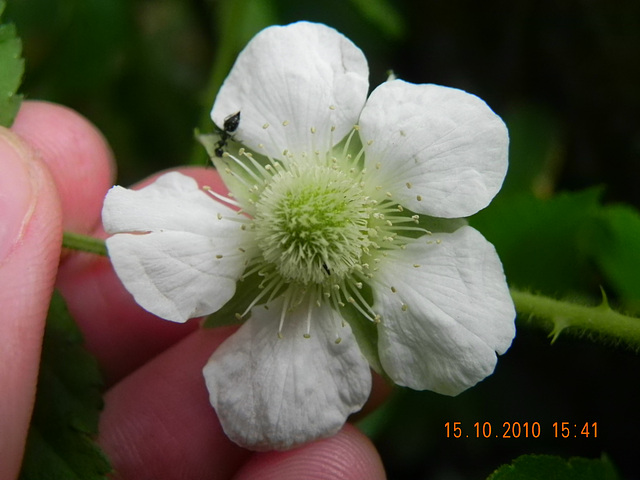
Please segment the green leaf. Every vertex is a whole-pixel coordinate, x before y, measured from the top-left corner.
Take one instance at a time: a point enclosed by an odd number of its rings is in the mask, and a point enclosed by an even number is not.
[[[514,460],[512,464],[503,466],[489,476],[487,480],[618,480],[619,477],[610,461],[605,457],[598,459],[589,459],[576,457],[566,460],[560,457],[545,455],[524,455]]]
[[[21,57],[22,44],[16,33],[15,26],[10,24],[0,24],[0,125],[7,127],[11,126],[21,104],[22,96],[16,94],[21,82],[24,71],[24,61]],[[0,0],[0,17],[5,9],[5,2]]]
[[[487,208],[469,219],[470,224],[481,232],[488,240],[494,244],[503,263],[508,280],[511,285],[532,289],[549,295],[566,294],[572,292],[596,292],[599,284],[592,267],[591,237],[596,221],[596,216],[602,207],[600,203],[601,189],[590,189],[581,192],[560,194],[548,200],[541,200],[530,194],[520,194],[500,196]]]
[[[640,214],[632,207],[621,205],[605,206],[598,214],[598,226],[591,238],[592,255],[600,269],[621,301],[635,310],[640,309],[640,256]]]
[[[548,295],[591,294],[597,292],[600,285],[604,286],[624,308],[640,312],[640,242],[640,213],[632,207],[624,205],[602,205],[601,200],[602,189],[592,188],[578,192],[566,192],[549,199],[539,199],[530,194],[501,195],[487,208],[469,219],[470,224],[482,232],[485,237],[495,245],[502,261],[510,284],[534,290]]]
[[[96,361],[82,347],[82,336],[69,314],[60,294],[54,294],[50,307],[45,331],[36,400],[21,473],[20,480],[92,480],[105,479],[111,468],[107,459],[92,439],[97,433],[99,413],[102,407],[101,387],[102,382]]]

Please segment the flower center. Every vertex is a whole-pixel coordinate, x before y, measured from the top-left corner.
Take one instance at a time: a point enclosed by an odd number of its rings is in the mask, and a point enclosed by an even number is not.
[[[260,277],[255,298],[246,305],[242,299],[243,311],[236,312],[237,318],[244,318],[256,305],[269,303],[279,295],[284,296],[279,329],[280,334],[287,314],[304,302],[319,306],[326,302],[337,311],[349,304],[370,321],[378,322],[381,318],[372,308],[367,286],[376,273],[380,262],[390,250],[403,249],[412,236],[432,233],[419,225],[419,218],[393,200],[393,195],[375,182],[375,177],[364,168],[363,150],[356,126],[342,142],[325,153],[319,152],[294,154],[284,149],[280,160],[238,147],[225,151],[221,157],[215,154],[215,143],[208,145],[213,161],[231,190],[229,199],[207,190],[218,200],[238,208],[248,216],[238,217],[243,229],[250,228],[255,240],[255,255],[247,261],[243,279],[253,276]],[[309,335],[311,314],[309,310],[305,337]]]
[[[330,276],[335,283],[351,273],[369,246],[367,228],[371,210],[370,201],[355,178],[341,170],[309,161],[293,163],[273,177],[261,194],[256,204],[254,226],[257,242],[266,262],[273,264],[285,282],[296,282],[304,285],[326,283]]]

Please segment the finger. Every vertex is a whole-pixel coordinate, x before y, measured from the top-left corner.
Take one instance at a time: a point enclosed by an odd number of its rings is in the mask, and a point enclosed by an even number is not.
[[[237,480],[297,480],[303,478],[307,480],[341,479],[348,480],[382,480],[386,478],[381,460],[371,441],[355,427],[347,424],[339,433],[332,437],[306,445],[291,451],[258,453],[254,455],[232,479]]]
[[[0,452],[0,478],[16,478],[19,469],[35,393],[43,328],[60,254],[61,238],[61,208],[51,175],[29,147],[15,134],[3,128],[0,131],[0,232],[0,304],[2,308],[0,315]]]
[[[99,225],[102,203],[107,190],[112,185],[115,171],[111,150],[98,130],[79,114],[65,107],[42,101],[28,101],[23,103],[12,129],[37,151],[40,157],[48,166],[51,172],[60,197],[63,211],[63,225],[65,230],[77,233],[89,234]]]
[[[230,478],[250,453],[229,441],[224,434],[209,401],[202,375],[202,368],[213,351],[234,329],[228,328],[211,330],[198,330],[145,365],[109,390],[105,396],[105,407],[100,420],[100,432],[99,442],[111,460],[116,472],[115,478],[131,480],[158,479],[168,480],[190,478]]]

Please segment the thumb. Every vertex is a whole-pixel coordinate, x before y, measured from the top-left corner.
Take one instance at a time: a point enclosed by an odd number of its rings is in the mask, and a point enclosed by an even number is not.
[[[61,247],[61,209],[54,183],[46,167],[17,135],[0,126],[0,418],[0,479],[10,479],[18,476],[35,394],[44,322],[55,278]]]

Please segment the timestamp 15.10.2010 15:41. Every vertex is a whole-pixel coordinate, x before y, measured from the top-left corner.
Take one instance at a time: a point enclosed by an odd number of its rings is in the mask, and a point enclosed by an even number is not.
[[[540,422],[507,422],[503,423],[500,429],[495,429],[491,422],[475,422],[470,432],[464,429],[463,422],[446,422],[444,425],[447,438],[540,438],[543,433]],[[592,422],[576,423],[564,421],[562,422],[555,422],[551,425],[553,434],[553,438],[598,438],[598,427],[597,422]]]

